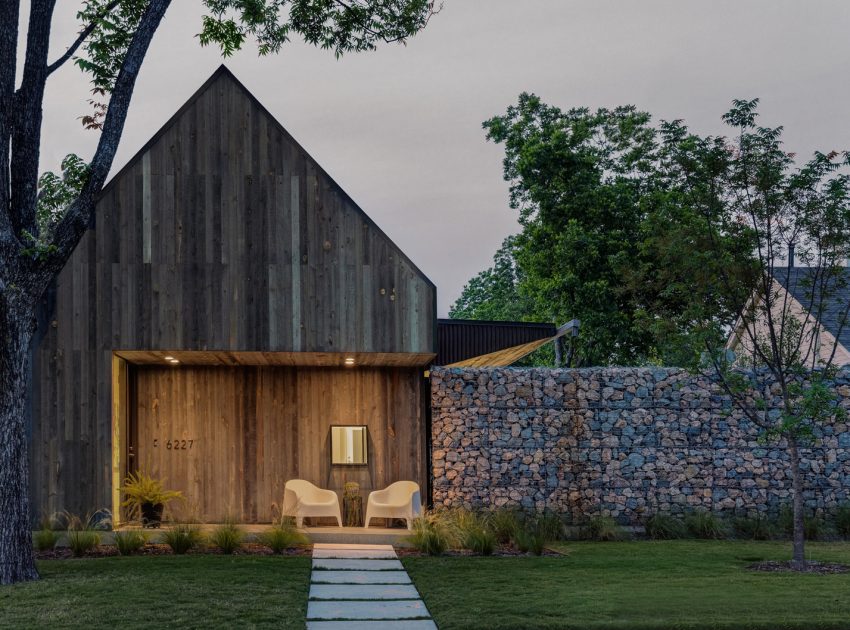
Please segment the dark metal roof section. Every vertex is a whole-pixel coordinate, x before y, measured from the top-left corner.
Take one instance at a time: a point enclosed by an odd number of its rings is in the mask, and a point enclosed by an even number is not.
[[[842,326],[841,321],[850,300],[850,268],[843,269],[844,277],[824,301],[821,325],[831,334],[837,338],[840,344],[850,350],[850,320]],[[805,308],[818,300],[818,296],[813,296],[812,283],[818,268],[800,267],[792,266],[791,268],[785,267],[776,267],[773,271],[774,278]]]
[[[511,347],[554,336],[558,330],[555,324],[522,322],[449,319],[437,319],[438,354],[433,364],[443,366]]]

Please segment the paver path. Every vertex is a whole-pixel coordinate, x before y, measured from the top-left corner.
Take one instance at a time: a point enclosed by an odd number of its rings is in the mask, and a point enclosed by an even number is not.
[[[391,545],[333,544],[313,544],[313,565],[307,615],[307,630],[436,630],[436,626]]]

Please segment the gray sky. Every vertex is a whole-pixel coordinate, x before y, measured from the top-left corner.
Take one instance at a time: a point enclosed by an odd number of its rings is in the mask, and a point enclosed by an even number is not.
[[[522,91],[536,92],[548,103],[562,107],[634,104],[660,118],[682,118],[703,134],[723,132],[720,117],[734,98],[761,98],[764,124],[786,126],[786,146],[807,156],[812,150],[850,149],[850,4],[844,0],[619,1],[593,0],[444,0],[444,11],[404,48],[396,45],[335,61],[332,54],[294,42],[277,56],[260,58],[249,48],[227,61],[228,66],[295,137],[438,286],[439,314],[444,316],[467,280],[487,266],[503,238],[517,230],[516,213],[508,208],[507,185],[502,179],[501,147],[485,142],[481,121],[504,111]],[[144,64],[114,170],[121,167],[222,62],[216,49],[202,49],[194,37],[200,26],[200,0],[175,0]],[[83,130],[77,118],[87,111],[88,81],[70,64],[51,78],[46,100],[42,167],[53,169],[68,151],[90,157],[97,135]],[[61,0],[54,25],[53,53],[59,54],[75,38],[77,1]]]

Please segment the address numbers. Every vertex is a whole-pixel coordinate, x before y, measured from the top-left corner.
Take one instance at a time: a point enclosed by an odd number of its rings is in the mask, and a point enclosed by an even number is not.
[[[169,450],[179,451],[182,450],[192,450],[195,439],[169,439],[164,442],[164,449]],[[159,439],[153,439],[153,447],[158,448],[162,445]]]

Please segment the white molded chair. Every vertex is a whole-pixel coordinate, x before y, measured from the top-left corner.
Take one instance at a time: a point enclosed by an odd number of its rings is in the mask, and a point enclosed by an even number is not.
[[[342,527],[341,511],[337,494],[331,490],[321,489],[308,481],[299,479],[288,480],[285,485],[283,514],[287,516],[294,516],[296,520],[296,527],[301,528],[305,517],[332,517],[336,519],[340,527]]]
[[[398,518],[406,520],[407,528],[411,529],[414,518],[421,516],[421,504],[420,489],[417,483],[410,481],[400,481],[392,484],[385,489],[371,492],[368,498],[364,528],[369,526],[371,518]]]

